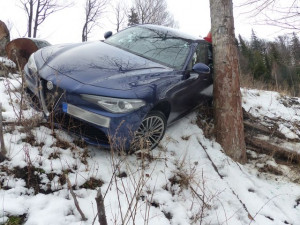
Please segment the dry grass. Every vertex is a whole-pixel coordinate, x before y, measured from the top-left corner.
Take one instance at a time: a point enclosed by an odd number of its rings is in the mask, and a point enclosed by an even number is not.
[[[296,87],[294,88],[289,87],[289,85],[285,82],[281,83],[277,86],[275,83],[269,82],[262,80],[253,79],[253,76],[252,76],[248,74],[241,74],[240,79],[240,84],[242,88],[248,88],[261,90],[274,91],[278,92],[283,95],[294,96],[295,96],[294,89],[298,89]]]

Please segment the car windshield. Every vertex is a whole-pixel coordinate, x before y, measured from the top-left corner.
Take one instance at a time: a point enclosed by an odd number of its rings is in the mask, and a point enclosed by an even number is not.
[[[114,35],[105,41],[107,43],[123,49],[130,52],[143,57],[157,62],[170,67],[177,69],[182,69],[189,53],[190,45],[189,41],[183,38],[177,37],[168,33],[168,31],[156,30],[144,27],[132,27]]]

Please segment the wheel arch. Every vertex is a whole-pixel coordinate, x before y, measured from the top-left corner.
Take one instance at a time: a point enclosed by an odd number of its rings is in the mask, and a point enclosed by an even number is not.
[[[162,101],[156,104],[151,110],[152,111],[158,111],[162,112],[165,116],[167,120],[168,120],[171,110],[171,105],[168,101],[164,100],[166,101]]]

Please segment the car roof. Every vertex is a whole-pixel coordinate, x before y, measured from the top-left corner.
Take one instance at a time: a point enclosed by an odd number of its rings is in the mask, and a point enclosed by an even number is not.
[[[143,27],[151,29],[158,30],[165,32],[173,36],[179,37],[185,39],[187,39],[193,42],[197,42],[203,40],[205,40],[204,39],[191,35],[185,33],[177,29],[172,28],[159,25],[147,24],[143,24],[139,25],[133,25],[139,27]]]

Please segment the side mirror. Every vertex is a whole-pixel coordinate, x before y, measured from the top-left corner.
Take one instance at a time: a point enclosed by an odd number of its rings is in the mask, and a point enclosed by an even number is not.
[[[195,72],[201,74],[199,73],[204,74],[210,74],[210,68],[206,65],[202,63],[197,63],[193,66],[192,70],[195,71]]]
[[[112,31],[107,31],[106,33],[105,31],[104,38],[106,39],[110,37],[111,35],[112,37]]]

